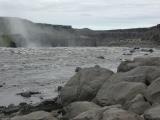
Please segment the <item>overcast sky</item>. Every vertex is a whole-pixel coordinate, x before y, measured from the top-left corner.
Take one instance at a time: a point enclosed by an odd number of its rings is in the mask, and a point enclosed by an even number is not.
[[[54,24],[71,25],[76,28],[80,28],[87,27],[93,29],[106,29],[125,28],[149,26],[155,25],[159,23],[160,23],[160,0],[0,0],[0,16],[6,16],[26,18],[35,22],[48,23]]]

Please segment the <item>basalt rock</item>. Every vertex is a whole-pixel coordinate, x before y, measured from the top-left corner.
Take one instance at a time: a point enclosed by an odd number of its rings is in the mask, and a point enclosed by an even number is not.
[[[94,66],[96,67],[86,68],[85,68],[81,70],[72,77],[68,82],[62,89],[60,95],[61,100],[63,105],[66,105],[72,102],[77,101],[89,101],[93,99],[96,95],[98,91],[101,87],[105,81],[106,81],[110,78],[113,73],[113,72],[107,69],[99,67],[100,66]]]
[[[146,91],[146,96],[147,100],[151,102],[152,104],[156,103],[160,103],[160,78],[157,79],[150,84],[152,85],[149,85]]]
[[[146,89],[146,85],[142,83],[134,82],[113,82],[109,81],[109,82],[107,81],[101,88],[97,94],[94,100],[94,102],[95,102],[100,105],[104,106],[108,105],[121,104],[123,105],[128,101],[132,99],[138,94],[144,94],[144,93]]]
[[[132,61],[123,61],[119,66],[117,71],[120,72],[126,72],[136,67],[141,66],[160,66],[160,57],[143,57],[145,58],[141,57],[143,58],[136,58]]]
[[[11,120],[59,120],[57,118],[53,117],[50,113],[43,111],[36,111],[38,112],[34,112],[26,115],[21,116],[17,116],[10,119]]]
[[[143,118],[138,115],[134,113],[129,112],[120,108],[118,108],[115,106],[116,107],[112,106],[108,106],[100,109],[93,110],[90,110],[86,112],[84,112],[79,115],[72,120],[144,120]]]
[[[157,106],[154,106],[146,111],[144,114],[144,116],[145,120],[160,120],[160,105],[155,105]]]
[[[141,115],[149,108],[151,107],[150,103],[148,101],[147,102],[145,98],[142,94],[138,94],[136,97],[131,100],[126,102],[124,106],[125,110],[126,108],[127,110],[135,113]]]
[[[110,81],[118,81],[116,82],[120,81],[135,82],[141,82],[147,85],[151,84],[153,81],[159,77],[160,77],[160,66],[138,66],[134,68],[129,71],[125,72],[119,72],[113,75],[110,79]]]
[[[98,108],[102,108],[101,107],[91,102],[84,101],[82,102],[74,102],[65,107],[64,109],[66,113],[65,118],[70,119],[74,118],[75,117],[81,113],[85,112],[89,110],[93,110]]]

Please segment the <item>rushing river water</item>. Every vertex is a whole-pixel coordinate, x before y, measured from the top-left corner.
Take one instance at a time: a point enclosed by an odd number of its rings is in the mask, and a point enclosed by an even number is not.
[[[1,84],[0,91],[0,106],[5,105],[13,104],[17,104],[21,102],[34,103],[39,102],[43,99],[48,99],[53,98],[58,95],[56,91],[57,86],[64,85],[68,79],[76,73],[74,71],[76,67],[88,67],[96,65],[110,69],[116,72],[117,67],[122,60],[128,59],[132,59],[137,56],[160,56],[160,50],[156,50],[152,53],[146,52],[142,50],[136,50],[131,56],[129,52],[132,48],[112,47],[100,47],[96,48],[92,47],[83,47],[71,48],[73,47],[66,48],[60,47],[62,48],[31,48],[33,49],[25,48],[0,48],[0,86]],[[25,91],[36,91],[41,92],[41,94],[32,96],[31,98],[24,98],[15,94]],[[102,55],[105,59],[98,58]]]

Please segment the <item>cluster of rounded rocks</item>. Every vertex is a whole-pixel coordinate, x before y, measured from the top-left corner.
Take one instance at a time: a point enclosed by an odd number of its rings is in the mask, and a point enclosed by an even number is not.
[[[118,68],[117,73],[113,73],[113,72],[107,69],[96,66],[91,68],[87,68],[81,69],[73,76],[63,88],[60,95],[61,101],[64,107],[65,113],[65,119],[74,120],[160,120],[160,57],[152,57],[150,58],[136,58],[132,61],[125,61],[120,64]]]
[[[11,120],[59,120],[57,119],[66,120],[160,120],[160,57],[152,57],[150,58],[136,58],[132,61],[125,61],[120,64],[118,68],[117,73],[113,73],[113,72],[107,69],[97,66],[89,68],[80,68],[76,70],[77,73],[73,76],[61,90],[57,102],[62,105],[61,109],[50,112],[40,111],[30,113],[30,114],[18,116],[11,118]]]

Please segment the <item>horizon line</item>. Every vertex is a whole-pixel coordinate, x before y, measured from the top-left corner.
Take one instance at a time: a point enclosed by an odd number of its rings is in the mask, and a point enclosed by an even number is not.
[[[87,29],[91,30],[95,31],[93,30],[98,31],[108,31],[112,30],[110,31],[115,30],[121,30],[134,29],[138,29],[149,28],[159,25],[159,23],[146,25],[138,26],[131,27],[127,26],[123,27],[119,27],[115,28],[116,27],[105,29],[105,27],[102,29],[98,29],[98,27],[96,28],[92,26],[93,27],[88,27],[86,26],[85,28],[85,25],[71,25],[67,24],[69,25],[65,24],[55,24],[51,23],[47,22],[49,23],[45,22],[37,22],[33,20],[26,18],[20,17],[6,16],[0,16],[0,18],[13,18],[17,19],[26,20],[32,22],[36,24],[44,24],[53,25],[66,26],[70,26],[74,29]]]

